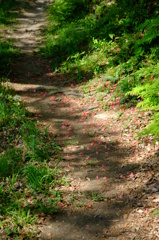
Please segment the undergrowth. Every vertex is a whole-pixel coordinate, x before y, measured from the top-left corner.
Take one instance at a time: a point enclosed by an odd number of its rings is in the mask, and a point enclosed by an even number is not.
[[[16,0],[12,0],[4,1],[6,0],[1,0],[0,3],[0,27],[4,27],[9,24],[13,23],[13,20],[14,22],[17,15],[15,11],[14,10],[15,6],[16,8],[17,2]]]
[[[102,85],[106,88],[109,93],[110,84],[117,84],[118,97],[120,95],[120,104],[127,102],[139,103],[137,106],[145,110],[154,112],[154,120],[142,133],[151,134],[158,138],[159,134],[158,124],[159,120],[158,116],[159,102],[158,92],[159,92],[158,64],[159,50],[158,42],[159,34],[159,20],[158,13],[159,5],[158,1],[134,1],[128,2],[124,0],[108,1],[96,0],[92,1],[86,0],[75,1],[65,0],[55,0],[49,11],[50,23],[45,34],[47,39],[45,46],[41,50],[47,58],[52,58],[52,64],[53,70],[58,75],[62,74],[71,79],[74,84],[79,83],[86,83],[94,80],[94,78],[98,79],[97,86],[99,83],[99,79],[102,79],[101,89],[103,89]],[[98,91],[104,91],[99,89]]]
[[[54,190],[62,184],[65,184],[65,180],[57,170],[58,164],[60,160],[59,155],[60,148],[46,131],[40,131],[40,127],[38,122],[34,120],[32,115],[28,112],[26,110],[23,104],[14,93],[13,91],[8,88],[5,83],[1,81],[0,88],[0,143],[1,141],[0,151],[0,225],[3,230],[3,234],[9,237],[21,237],[22,235],[30,239],[34,236],[37,236],[37,230],[36,225],[38,222],[38,216],[41,214],[51,214],[60,209],[58,203],[62,200],[62,193],[58,190]],[[50,161],[54,163],[54,167],[50,167]]]
[[[0,3],[0,34],[1,38],[0,45],[0,144],[0,228],[0,239],[35,239],[38,235],[38,230],[37,226],[42,215],[52,214],[60,209],[59,204],[62,200],[62,192],[58,190],[61,184],[65,184],[65,180],[58,170],[58,164],[60,161],[59,152],[61,149],[56,143],[54,139],[50,136],[46,128],[43,132],[39,123],[32,114],[26,110],[23,103],[15,93],[13,90],[8,87],[9,80],[7,76],[9,76],[11,67],[10,66],[12,59],[19,55],[18,50],[13,46],[11,41],[4,38],[3,31],[7,28],[17,19],[12,7],[16,7],[16,1],[2,1]]]
[[[17,5],[17,1],[15,0],[10,0],[6,1],[2,0],[0,2],[0,77],[4,76],[9,75],[10,69],[10,62],[12,58],[18,55],[18,50],[12,44],[12,43],[11,39],[6,39],[3,35],[3,29],[5,29],[12,26],[10,25],[12,24],[16,21],[16,17],[17,15],[15,9]]]

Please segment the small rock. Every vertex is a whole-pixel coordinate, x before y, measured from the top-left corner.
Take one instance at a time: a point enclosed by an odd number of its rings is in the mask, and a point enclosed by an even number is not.
[[[152,192],[158,192],[158,189],[154,187],[150,190],[152,190]]]
[[[152,202],[158,203],[159,201],[159,197],[157,198],[152,200]]]
[[[138,207],[143,207],[143,204],[139,202],[136,204]]]

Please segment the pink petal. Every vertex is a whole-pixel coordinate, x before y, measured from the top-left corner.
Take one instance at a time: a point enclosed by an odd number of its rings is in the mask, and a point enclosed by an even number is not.
[[[51,95],[50,100],[54,100],[55,98],[56,97],[52,96]]]
[[[32,200],[30,199],[27,200],[28,203],[32,203]]]
[[[149,214],[149,212],[146,208],[145,213],[148,214]]]
[[[73,187],[72,185],[70,188],[69,186],[70,191],[74,191],[75,189],[74,185]]]
[[[64,204],[60,202],[58,203],[59,207],[63,207],[64,205]]]
[[[121,180],[123,177],[124,179],[124,175],[120,175]]]
[[[121,195],[119,195],[118,198],[121,199],[124,197]]]
[[[131,178],[135,177],[134,176],[134,174],[132,173],[128,176]]]

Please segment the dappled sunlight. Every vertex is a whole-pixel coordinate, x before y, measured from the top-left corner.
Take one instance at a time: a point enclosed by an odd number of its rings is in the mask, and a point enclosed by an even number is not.
[[[34,93],[35,96],[35,93],[40,92],[50,91],[53,90],[51,91],[58,89],[58,88],[48,85],[34,84],[29,83],[27,84],[23,83],[22,85],[22,83],[12,82],[8,82],[3,84],[6,85],[7,87],[7,85],[11,88],[15,89],[17,92],[26,94],[27,93],[28,93],[32,94],[32,98]]]
[[[154,137],[137,139],[137,135],[150,121],[153,114],[136,110],[135,105],[141,101],[141,96],[128,96],[143,89],[133,88],[137,82],[154,82],[158,72],[157,64],[152,71],[152,59],[142,59],[142,54],[148,54],[147,48],[140,43],[143,36],[139,36],[131,15],[124,12],[119,1],[87,1],[84,6],[83,1],[55,0],[53,4],[49,1],[39,0],[32,1],[26,0],[20,3],[18,24],[9,31],[5,29],[4,34],[7,40],[12,42],[19,50],[18,56],[11,63],[11,68],[7,75],[8,79],[1,84],[2,98],[1,110],[6,109],[7,115],[1,114],[2,123],[0,154],[2,168],[7,158],[17,166],[11,170],[11,175],[1,184],[0,195],[4,199],[6,189],[11,192],[7,207],[11,205],[14,194],[17,198],[13,207],[23,215],[27,214],[24,219],[31,225],[36,219],[37,232],[32,234],[38,236],[42,239],[77,240],[86,239],[90,240],[115,239],[134,239],[138,237],[153,236],[152,231],[147,234],[150,229],[151,223],[156,237],[158,233],[149,217],[151,212],[158,208],[158,193],[159,189],[158,180],[158,154],[159,146],[158,141],[153,142]],[[10,236],[23,233],[25,225],[20,228],[21,233],[12,230]],[[9,163],[7,162],[6,174],[10,174]],[[145,21],[139,13],[139,24]],[[13,89],[8,98],[7,87]],[[20,171],[21,166],[23,175],[18,175]],[[129,8],[126,2],[124,10]],[[14,122],[15,112],[18,117]],[[4,96],[4,85],[7,89]],[[20,110],[23,117],[18,116]],[[50,6],[49,12],[44,11]],[[156,93],[154,102],[158,99]],[[24,106],[28,111],[24,113]],[[139,46],[139,55],[136,53]],[[50,19],[45,18],[50,14]],[[5,127],[7,123],[10,128]],[[31,121],[35,119],[35,124]],[[154,44],[156,40],[154,36]]]
[[[18,20],[18,28],[9,31],[9,33],[6,33],[5,36],[7,39],[11,38],[14,43],[15,46],[21,49],[21,53],[32,53],[38,46],[38,39],[40,31],[44,29],[46,22],[46,17],[44,14],[44,10],[49,2],[50,1],[31,1],[23,1],[22,5],[21,3],[21,7],[20,14]]]

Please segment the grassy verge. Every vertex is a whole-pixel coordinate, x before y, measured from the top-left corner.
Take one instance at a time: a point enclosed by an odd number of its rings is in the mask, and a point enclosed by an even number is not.
[[[11,23],[12,23],[16,20],[15,15],[11,10],[16,6],[16,1],[2,1],[0,3],[0,33],[1,37],[0,46],[0,144],[0,228],[0,239],[34,239],[38,238],[38,230],[37,225],[41,224],[44,217],[60,209],[59,206],[62,199],[62,193],[58,190],[62,184],[65,184],[65,180],[57,169],[60,159],[59,154],[60,148],[55,142],[53,138],[47,133],[47,129],[41,131],[41,126],[29,112],[27,112],[23,104],[13,90],[9,89],[7,85],[8,80],[7,77],[10,71],[10,63],[15,56],[18,56],[18,50],[13,46],[11,42],[7,41],[3,35],[4,30],[9,28]]]
[[[15,11],[13,11],[17,4],[17,1],[15,0],[10,0],[6,1],[2,0],[0,2],[0,28],[5,27],[5,26],[10,24],[14,22],[15,20],[16,15]]]
[[[3,236],[19,239],[22,235],[25,238],[30,239],[38,235],[36,224],[39,223],[39,218],[42,214],[44,215],[51,214],[59,209],[59,204],[62,200],[62,193],[57,188],[62,184],[66,184],[64,179],[57,170],[57,166],[59,161],[58,153],[60,148],[49,135],[46,130],[42,132],[39,129],[39,125],[30,115],[25,109],[23,103],[18,100],[16,96],[12,95],[11,90],[3,86],[1,81],[0,90],[0,140],[1,144],[0,149],[0,226],[2,230],[1,232]]]
[[[2,40],[4,41],[0,41],[0,76],[1,78],[4,77],[8,76],[10,73],[10,69],[11,59],[15,57],[17,57],[19,52],[17,48],[13,46],[11,42],[7,40]]]
[[[3,77],[8,75],[10,71],[10,62],[12,58],[18,55],[18,51],[12,44],[11,39],[6,39],[4,35],[4,31],[8,31],[11,26],[11,24],[15,23],[17,14],[15,10],[15,9],[17,5],[17,1],[15,0],[10,0],[6,1],[2,0],[1,2],[0,0],[0,77]]]
[[[159,67],[158,63],[159,53],[158,41],[159,33],[159,22],[158,13],[159,5],[157,1],[152,2],[146,1],[132,1],[129,3],[123,0],[109,1],[96,0],[92,1],[84,0],[79,1],[61,0],[55,0],[49,11],[50,17],[50,23],[46,32],[46,44],[42,50],[47,58],[52,58],[52,68],[58,76],[65,75],[65,79],[71,79],[74,84],[79,83],[84,83],[84,91],[88,92],[91,85],[94,84],[94,92],[103,92],[107,94],[113,86],[115,90],[115,96],[120,97],[120,104],[136,104],[144,110],[152,111],[154,115],[153,123],[142,132],[145,134],[151,134],[158,138],[159,134],[159,117],[158,113],[159,109]]]

